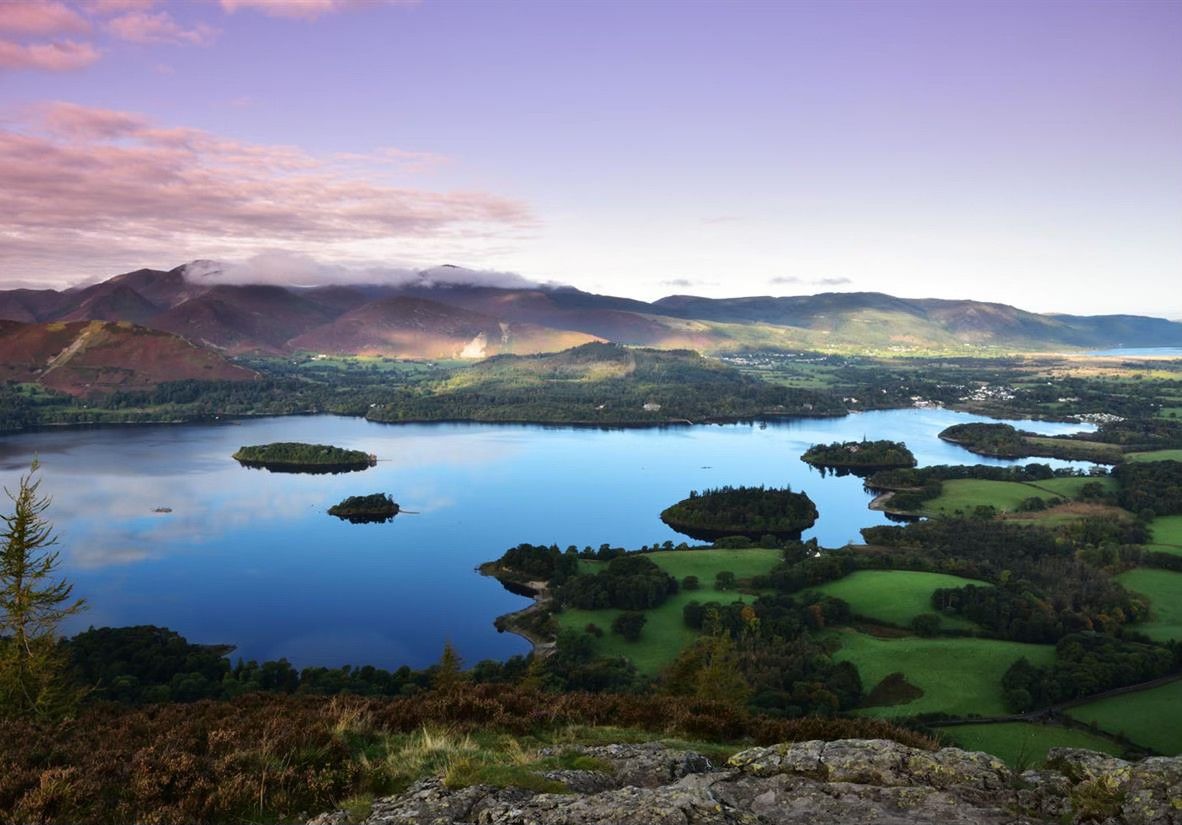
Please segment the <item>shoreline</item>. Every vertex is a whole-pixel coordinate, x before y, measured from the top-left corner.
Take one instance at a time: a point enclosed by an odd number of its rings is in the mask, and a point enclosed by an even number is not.
[[[494,626],[498,632],[507,632],[526,640],[531,646],[531,653],[542,659],[553,654],[556,649],[556,640],[542,635],[520,624],[522,619],[543,612],[552,601],[548,583],[544,581],[522,579],[512,576],[510,572],[495,562],[485,562],[475,569],[480,575],[493,578],[510,592],[532,599],[532,603],[519,610],[497,616],[493,621]],[[517,592],[519,589],[528,593]]]

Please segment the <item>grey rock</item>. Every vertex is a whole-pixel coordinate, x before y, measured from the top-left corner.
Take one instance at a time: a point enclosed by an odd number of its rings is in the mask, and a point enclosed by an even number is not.
[[[916,750],[885,739],[799,742],[745,750],[719,768],[697,753],[670,749],[657,743],[566,748],[599,761],[603,769],[550,771],[544,776],[564,784],[570,793],[538,793],[522,789],[479,786],[451,790],[435,779],[421,781],[400,795],[377,801],[365,825],[852,825],[1010,825],[1097,822],[1113,825],[1182,825],[1182,758],[1155,758],[1132,763],[1087,751],[1061,749],[1052,751],[1045,770],[1015,774],[993,756],[950,748],[937,751]],[[343,820],[322,814],[311,825],[340,825]]]

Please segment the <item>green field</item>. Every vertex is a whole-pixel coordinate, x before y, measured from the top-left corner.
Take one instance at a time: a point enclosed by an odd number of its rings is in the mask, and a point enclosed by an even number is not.
[[[1169,460],[1176,461],[1182,461],[1182,449],[1170,449],[1145,452],[1133,452],[1125,454],[1125,460],[1132,461],[1148,462]]]
[[[1127,589],[1144,595],[1150,599],[1152,614],[1150,621],[1132,627],[1159,642],[1182,638],[1182,573],[1158,569],[1138,568],[1116,576],[1117,580]]]
[[[1068,710],[1068,714],[1073,718],[1090,723],[1109,733],[1124,735],[1136,743],[1167,755],[1182,754],[1182,724],[1177,723],[1179,708],[1182,708],[1182,681],[1176,681],[1157,688],[1104,699]]]
[[[922,513],[929,516],[948,515],[958,512],[970,512],[978,506],[988,505],[1004,512],[1013,511],[1026,499],[1037,497],[1049,503],[1061,495],[1026,483],[975,479],[956,479],[943,482],[942,495],[923,503]]]
[[[911,715],[930,712],[944,712],[956,715],[999,715],[1008,712],[1003,704],[1000,683],[1003,674],[1013,662],[1024,656],[1035,665],[1051,665],[1054,659],[1054,647],[976,638],[918,638],[880,639],[850,629],[834,633],[842,646],[833,657],[839,661],[851,661],[858,667],[866,693],[890,673],[902,672],[910,683],[923,690],[925,695],[905,704],[867,709],[862,713],[882,717]]]
[[[1085,485],[1092,483],[1099,483],[1103,488],[1105,492],[1116,492],[1118,486],[1115,480],[1108,476],[1090,477],[1086,476],[1078,477],[1065,477],[1049,479],[1035,482],[1030,482],[1029,485],[1049,493],[1072,499],[1077,497]]]
[[[740,579],[767,572],[782,559],[782,551],[777,549],[753,548],[749,549],[722,549],[650,552],[646,557],[679,580],[689,575],[698,576],[704,592],[713,593],[712,585],[716,574],[721,571],[731,571]],[[594,572],[595,566],[603,563],[580,561],[580,572]]]
[[[755,548],[738,550],[698,550],[648,553],[648,558],[679,580],[688,574],[698,576],[702,586],[700,590],[679,592],[657,608],[645,612],[647,622],[637,642],[629,642],[610,632],[610,624],[621,610],[566,610],[556,616],[561,627],[582,631],[588,623],[594,623],[604,630],[604,636],[595,640],[595,650],[599,655],[629,657],[641,673],[655,674],[674,660],[679,653],[697,637],[697,632],[685,626],[682,616],[683,607],[691,601],[730,603],[736,601],[747,601],[751,598],[731,591],[721,592],[713,588],[714,576],[721,571],[731,571],[741,580],[769,570],[782,558],[782,550]],[[581,561],[580,572],[594,572],[603,562]]]
[[[959,726],[942,728],[940,732],[956,746],[966,750],[986,752],[999,757],[1012,768],[1035,767],[1043,763],[1050,748],[1059,747],[1080,748],[1108,753],[1117,756],[1122,755],[1122,749],[1115,743],[1105,738],[1085,731],[1054,725],[1020,722]]]
[[[1172,516],[1164,516],[1155,518],[1150,524],[1150,530],[1152,542],[1157,545],[1171,545],[1182,549],[1182,514]]]
[[[926,613],[935,613],[931,605],[931,594],[938,588],[956,588],[968,585],[990,586],[988,583],[944,574],[908,571],[857,571],[839,580],[820,586],[816,590],[849,603],[855,614],[900,626],[907,626],[915,616]],[[939,614],[941,619],[941,626],[947,628],[971,629],[974,624],[954,614]]]

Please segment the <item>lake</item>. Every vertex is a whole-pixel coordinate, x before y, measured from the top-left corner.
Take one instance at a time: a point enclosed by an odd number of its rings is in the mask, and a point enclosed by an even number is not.
[[[1182,358],[1182,347],[1157,347],[1131,348],[1115,348],[1091,351],[1085,354],[1092,356],[1138,358]]]
[[[977,457],[936,437],[950,424],[987,419],[940,409],[907,409],[783,422],[617,430],[481,424],[388,425],[335,416],[280,417],[210,424],[40,431],[0,437],[0,479],[10,490],[35,456],[42,460],[43,491],[54,498],[48,515],[60,535],[64,573],[91,608],[65,629],[73,633],[89,626],[151,624],[170,627],[195,642],[235,644],[238,656],[262,660],[285,657],[298,666],[356,664],[424,666],[437,660],[444,641],[450,640],[468,663],[527,652],[526,641],[494,630],[493,618],[529,603],[473,569],[517,543],[635,547],[685,539],[659,521],[659,511],[696,489],[725,485],[790,485],[811,495],[821,513],[818,523],[803,535],[831,548],[859,539],[859,528],[887,522],[883,514],[866,509],[870,498],[858,477],[824,476],[798,459],[808,445],[839,440],[886,438],[905,441],[921,463],[1011,463]],[[275,441],[328,443],[378,454],[376,468],[338,475],[277,474],[242,467],[229,456],[240,446]],[[326,515],[327,508],[347,496],[389,491],[407,513],[386,524],[350,524]],[[1020,421],[1021,428],[1051,434],[1090,429],[1089,425]],[[1090,466],[1046,459],[1054,466]]]

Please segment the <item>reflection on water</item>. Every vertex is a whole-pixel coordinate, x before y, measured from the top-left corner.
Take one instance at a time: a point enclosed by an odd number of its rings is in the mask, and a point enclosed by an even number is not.
[[[169,626],[196,642],[235,644],[244,658],[288,658],[298,665],[360,663],[421,666],[436,660],[446,639],[470,662],[526,651],[523,640],[494,631],[491,619],[526,603],[473,569],[519,542],[631,547],[684,538],[660,523],[658,512],[692,490],[727,484],[790,485],[811,495],[821,513],[817,524],[803,535],[831,547],[858,540],[859,527],[887,523],[886,515],[866,509],[869,498],[857,476],[823,478],[798,458],[813,443],[866,438],[905,440],[921,463],[1008,463],[978,458],[935,437],[949,424],[982,419],[942,410],[898,410],[758,426],[748,424],[617,431],[505,425],[385,425],[331,416],[275,418],[221,424],[47,431],[0,438],[0,478],[10,489],[35,456],[42,460],[44,488],[55,499],[49,514],[61,537],[65,572],[92,607],[71,626],[153,624]],[[362,474],[302,475],[262,473],[243,468],[229,456],[242,444],[273,441],[328,443],[378,454],[378,465]],[[416,516],[382,524],[351,524],[328,516],[325,510],[345,496],[385,490]],[[1022,421],[1020,426],[1046,434],[1078,430],[1082,426]]]

